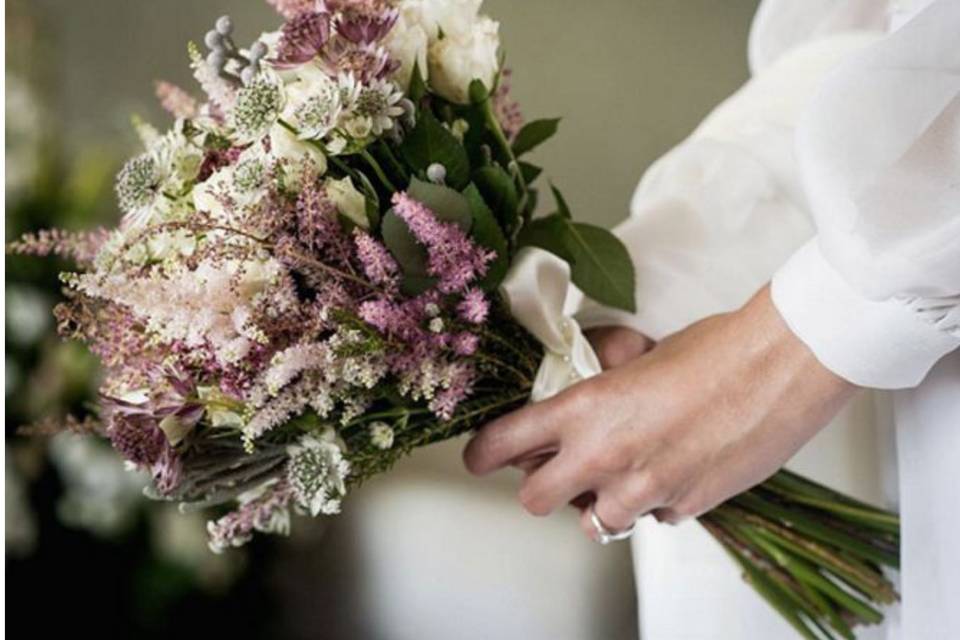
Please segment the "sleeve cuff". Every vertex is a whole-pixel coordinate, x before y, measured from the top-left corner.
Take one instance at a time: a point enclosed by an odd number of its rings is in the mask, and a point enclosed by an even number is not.
[[[789,327],[812,351],[821,363],[836,374],[859,386],[886,389],[912,388],[918,385],[938,360],[960,346],[960,338],[940,330],[898,299],[872,300],[865,298],[848,284],[823,256],[815,238],[798,250],[774,276],[771,289],[773,303]]]

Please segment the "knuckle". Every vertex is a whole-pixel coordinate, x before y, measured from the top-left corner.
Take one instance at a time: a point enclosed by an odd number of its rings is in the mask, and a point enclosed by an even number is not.
[[[627,504],[638,512],[647,510],[661,501],[662,494],[660,481],[655,475],[649,474],[639,474],[626,483],[624,487],[624,499]]]
[[[549,507],[546,503],[541,494],[534,486],[529,483],[525,483],[521,488],[518,495],[518,499],[525,511],[534,516],[540,517],[549,515],[550,511]]]

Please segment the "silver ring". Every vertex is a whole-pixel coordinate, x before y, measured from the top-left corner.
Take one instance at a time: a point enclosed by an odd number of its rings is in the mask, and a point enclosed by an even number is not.
[[[596,540],[602,545],[606,545],[611,542],[624,540],[631,537],[635,528],[635,522],[631,524],[628,528],[617,532],[612,531],[606,527],[595,511],[595,502],[590,507],[590,518],[596,532]]]

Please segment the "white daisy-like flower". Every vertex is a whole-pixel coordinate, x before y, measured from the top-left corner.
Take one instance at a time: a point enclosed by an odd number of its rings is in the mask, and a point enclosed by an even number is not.
[[[372,423],[369,428],[371,442],[378,448],[382,450],[388,450],[393,446],[394,440],[394,431],[387,423],[380,421]]]
[[[279,119],[284,103],[284,94],[280,79],[273,73],[265,72],[258,75],[239,91],[231,113],[234,136],[237,142],[244,143],[255,141],[265,136]]]
[[[291,97],[296,106],[292,109],[292,118],[299,131],[299,138],[317,140],[326,137],[337,125],[342,111],[341,90],[337,83],[321,72],[311,75],[310,81],[298,83],[291,91],[297,97]]]
[[[389,81],[377,79],[362,85],[358,96],[351,111],[352,121],[361,122],[368,126],[371,134],[377,136],[393,128],[395,120],[403,115],[404,111],[400,103],[403,99],[403,94],[395,84]]]
[[[288,480],[293,490],[298,504],[314,516],[321,514],[329,515],[339,513],[341,500],[346,492],[346,481],[350,472],[350,465],[343,455],[343,448],[332,429],[328,429],[318,436],[306,435],[301,438],[298,444],[287,447],[290,460],[288,467]]]

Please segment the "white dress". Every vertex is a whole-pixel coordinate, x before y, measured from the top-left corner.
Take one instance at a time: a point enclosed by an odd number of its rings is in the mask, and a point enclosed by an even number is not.
[[[960,150],[960,0],[886,2],[879,0],[764,0],[754,22],[750,44],[751,80],[706,119],[695,133],[647,171],[635,194],[630,218],[617,229],[634,256],[638,275],[638,314],[630,315],[588,306],[577,316],[585,326],[619,321],[658,339],[710,314],[735,309],[772,279],[774,302],[792,329],[829,369],[864,387],[899,391],[865,391],[791,461],[791,468],[858,496],[899,507],[902,517],[902,605],[892,608],[883,627],[859,630],[858,638],[960,639],[960,495],[954,486],[960,458]],[[726,554],[694,521],[673,528],[644,519],[633,539],[641,633],[644,640],[791,639],[797,635],[743,582]]]

